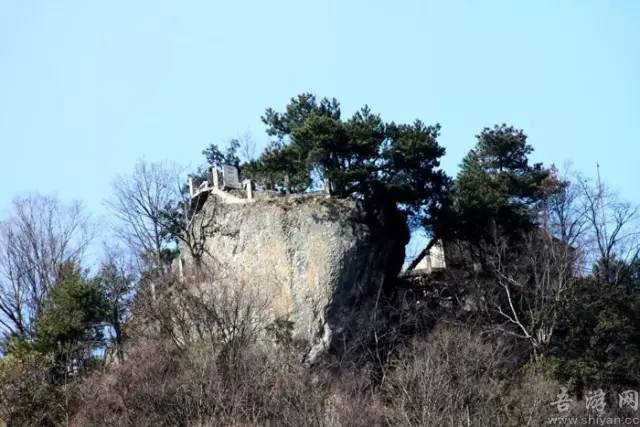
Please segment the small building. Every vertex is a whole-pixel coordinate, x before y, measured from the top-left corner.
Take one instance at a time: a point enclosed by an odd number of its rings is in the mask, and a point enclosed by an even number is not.
[[[441,239],[432,239],[427,246],[412,262],[407,269],[407,273],[414,273],[429,274],[435,271],[443,271],[447,266],[444,245]]]
[[[429,274],[446,270],[465,270],[479,273],[486,268],[492,254],[491,250],[483,252],[481,248],[460,240],[444,241],[440,239],[432,239],[429,243],[410,264],[404,272],[408,274]],[[570,259],[576,259],[576,249],[572,246],[555,237],[548,231],[540,227],[530,234],[529,240],[524,239],[522,244],[516,244],[504,249],[506,258],[512,261],[518,258],[526,259],[532,246],[538,250]]]

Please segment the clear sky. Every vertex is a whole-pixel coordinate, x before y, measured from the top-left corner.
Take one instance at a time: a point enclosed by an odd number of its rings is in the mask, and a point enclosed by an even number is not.
[[[638,0],[514,1],[262,1],[0,1],[0,213],[14,195],[28,191],[53,192],[63,199],[82,199],[90,211],[100,215],[114,175],[131,171],[136,159],[169,160],[195,166],[202,162],[202,148],[249,132],[259,146],[267,141],[259,118],[266,107],[282,108],[291,97],[303,91],[339,98],[347,115],[366,102],[386,120],[438,122],[443,126],[441,142],[448,150],[443,167],[453,175],[463,155],[473,146],[478,130],[502,121],[525,129],[536,152],[534,158],[545,163],[573,161],[575,168],[594,175],[596,162],[600,162],[604,179],[628,198],[640,203],[640,4]]]

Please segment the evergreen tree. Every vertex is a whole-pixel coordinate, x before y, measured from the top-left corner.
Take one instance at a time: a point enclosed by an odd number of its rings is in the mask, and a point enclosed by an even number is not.
[[[93,357],[93,352],[104,344],[104,335],[103,331],[109,310],[109,303],[103,294],[97,281],[87,279],[77,266],[72,264],[68,264],[63,267],[58,281],[46,299],[43,309],[36,322],[36,331],[35,348],[42,353],[54,354],[61,364],[67,365],[71,363],[81,365]]]
[[[532,229],[537,220],[540,204],[549,186],[550,171],[539,163],[531,165],[528,157],[534,150],[527,142],[527,137],[523,131],[504,124],[493,128],[485,128],[477,137],[477,144],[463,160],[460,171],[454,184],[452,213],[455,218],[449,229],[456,232],[458,238],[475,243],[485,240],[491,240],[495,234],[515,236]]]
[[[238,155],[238,151],[240,147],[240,143],[238,139],[231,139],[227,145],[226,151],[223,152],[216,144],[212,144],[204,150],[202,153],[206,158],[209,165],[220,168],[224,165],[232,165],[238,167],[241,161]]]
[[[554,348],[547,363],[553,375],[562,381],[580,389],[599,386],[603,387],[630,386],[636,387],[640,382],[640,293],[631,292],[622,285],[612,285],[596,277],[584,278],[577,286],[570,288],[568,294],[563,296],[558,328],[554,341]]]
[[[440,125],[428,126],[419,121],[409,124],[386,123],[366,105],[347,120],[342,118],[340,104],[334,99],[317,99],[314,95],[306,93],[293,98],[281,114],[269,108],[262,118],[267,127],[267,134],[276,138],[252,167],[255,176],[275,188],[293,192],[304,192],[314,185],[322,184],[329,187],[332,194],[343,197],[351,197],[362,200],[372,211],[391,208],[398,208],[407,215],[414,225],[429,226],[442,204],[449,178],[439,168],[439,161],[446,151],[437,143]]]

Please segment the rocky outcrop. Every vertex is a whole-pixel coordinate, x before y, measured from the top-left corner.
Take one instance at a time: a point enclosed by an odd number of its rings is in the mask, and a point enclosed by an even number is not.
[[[363,322],[372,314],[376,299],[389,281],[394,279],[400,271],[404,257],[404,249],[409,236],[401,217],[395,212],[373,215],[367,213],[361,203],[348,199],[340,199],[319,196],[267,199],[245,204],[225,204],[215,197],[211,197],[203,205],[199,215],[209,216],[212,220],[207,228],[206,253],[202,259],[203,263],[232,275],[238,282],[257,290],[268,299],[270,318],[291,321],[293,326],[293,338],[302,339],[309,344],[309,355],[312,359],[325,350],[339,347],[355,324]]]

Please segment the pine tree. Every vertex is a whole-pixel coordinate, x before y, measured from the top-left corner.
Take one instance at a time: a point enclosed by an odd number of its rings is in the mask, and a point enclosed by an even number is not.
[[[532,229],[537,220],[538,208],[548,186],[547,180],[551,173],[539,163],[531,165],[528,157],[534,150],[527,142],[527,137],[523,131],[504,124],[493,128],[485,128],[477,137],[478,141],[476,147],[470,151],[463,161],[453,189],[453,213],[456,222],[453,228],[464,241],[477,242],[492,238],[496,234],[515,236]]]

